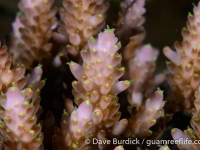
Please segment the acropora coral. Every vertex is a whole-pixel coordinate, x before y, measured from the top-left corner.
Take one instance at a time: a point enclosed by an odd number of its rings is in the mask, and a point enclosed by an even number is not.
[[[173,47],[164,47],[162,52],[152,44],[144,42],[147,32],[144,26],[145,20],[144,14],[146,13],[145,0],[122,0],[114,2],[118,7],[116,15],[111,14],[113,1],[107,0],[62,0],[62,6],[58,8],[54,5],[54,0],[20,0],[18,6],[19,10],[12,24],[12,29],[5,41],[0,43],[0,150],[110,150],[200,150],[200,54],[199,50],[200,46],[200,1],[197,5],[193,4],[193,12],[189,13],[186,25],[181,32],[183,38],[182,42],[175,42]],[[180,129],[173,125],[173,121],[178,113],[184,116],[189,120],[185,127]],[[163,68],[159,70],[155,69],[160,65],[157,60],[161,52],[170,60],[166,61],[167,69]]]

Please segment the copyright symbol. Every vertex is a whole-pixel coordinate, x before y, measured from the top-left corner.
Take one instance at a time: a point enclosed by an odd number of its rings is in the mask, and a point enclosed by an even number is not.
[[[90,144],[90,139],[86,138],[88,139],[85,139],[85,144]]]

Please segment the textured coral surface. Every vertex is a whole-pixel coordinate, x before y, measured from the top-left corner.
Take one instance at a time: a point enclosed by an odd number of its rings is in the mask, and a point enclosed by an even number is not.
[[[200,67],[199,37],[200,31],[200,0],[77,0],[11,0],[9,2],[1,0],[0,5],[0,91],[0,150],[86,150],[167,150],[199,150],[200,116]],[[165,140],[180,141],[174,144],[169,142],[161,143]],[[136,140],[136,143],[125,143]],[[179,142],[186,139],[185,143]]]

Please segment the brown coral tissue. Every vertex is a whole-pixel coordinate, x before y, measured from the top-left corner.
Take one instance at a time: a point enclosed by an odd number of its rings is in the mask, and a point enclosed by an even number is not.
[[[16,0],[4,1],[0,0],[0,137],[0,150],[200,150],[200,2],[196,0],[93,0]]]

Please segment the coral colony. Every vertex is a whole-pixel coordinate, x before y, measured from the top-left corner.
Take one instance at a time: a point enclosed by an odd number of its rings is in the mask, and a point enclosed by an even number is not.
[[[163,48],[163,53],[170,60],[166,63],[168,71],[164,73],[155,74],[156,62],[159,52],[149,44],[142,44],[146,34],[143,25],[145,21],[143,14],[147,11],[144,7],[146,0],[122,0],[119,7],[121,11],[111,24],[105,21],[109,16],[107,12],[110,7],[109,3],[102,0],[63,0],[62,7],[58,9],[53,6],[54,0],[20,0],[19,5],[20,11],[12,25],[12,30],[7,47],[1,44],[0,53],[0,150],[107,150],[200,150],[200,55],[199,51],[200,45],[200,4],[194,6],[193,12],[188,15],[188,20],[181,33],[183,37],[183,42],[175,42],[174,49],[167,47]],[[185,130],[169,127],[168,123],[172,120],[173,116],[177,111],[190,116],[190,122]],[[158,88],[167,83],[169,88],[164,88],[166,94],[164,99],[163,91]],[[169,138],[162,138],[167,130],[170,134]]]

